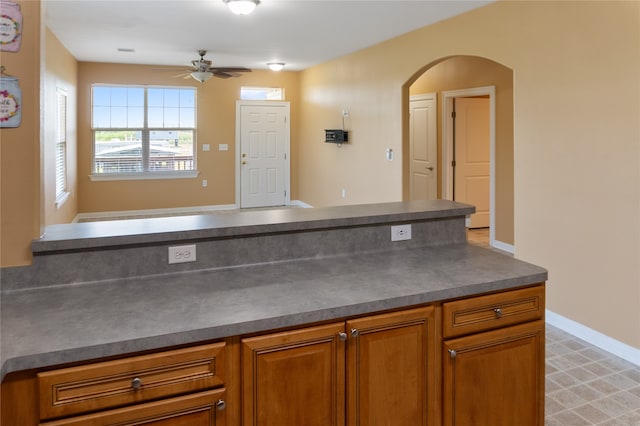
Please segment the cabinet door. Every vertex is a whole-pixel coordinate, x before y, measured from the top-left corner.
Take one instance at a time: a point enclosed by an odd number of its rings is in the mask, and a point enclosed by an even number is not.
[[[40,423],[41,426],[171,426],[225,426],[225,405],[224,401],[225,389],[218,390],[203,392],[181,397],[174,398],[118,409],[56,421]]]
[[[340,340],[339,334],[344,332],[344,322],[279,333],[242,340],[242,373],[243,425],[270,426],[337,426],[344,425],[344,342]]]
[[[347,322],[347,332],[349,336],[347,351],[347,365],[348,425],[422,426],[435,424],[435,403],[436,393],[433,376],[435,352],[435,341],[434,308],[426,307],[368,317]]]
[[[544,321],[536,321],[502,329],[445,341],[443,354],[444,426],[456,426],[497,425],[542,426],[544,422]]]

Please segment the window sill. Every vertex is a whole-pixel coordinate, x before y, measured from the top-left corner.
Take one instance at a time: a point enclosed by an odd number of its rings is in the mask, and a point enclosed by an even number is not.
[[[70,195],[70,193],[68,192],[64,192],[57,197],[55,203],[56,209],[60,209],[68,199]]]
[[[182,172],[148,172],[132,173],[94,174],[89,175],[90,181],[109,181],[132,180],[147,180],[170,179],[178,179],[195,178],[199,176],[199,171],[186,171]]]

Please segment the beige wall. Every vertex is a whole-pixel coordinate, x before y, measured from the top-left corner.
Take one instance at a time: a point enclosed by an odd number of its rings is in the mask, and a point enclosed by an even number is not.
[[[214,78],[202,84],[192,80],[172,77],[183,72],[184,68],[171,71],[158,71],[168,67],[96,63],[79,63],[78,82],[78,114],[79,212],[97,212],[235,204],[235,122],[236,100],[240,99],[240,86],[264,86],[285,88],[285,95],[291,106],[291,125],[292,175],[295,176],[296,140],[299,84],[298,73],[257,70],[237,78],[223,79]],[[88,178],[91,173],[91,87],[92,83],[165,85],[176,86],[192,86],[197,88],[197,168],[200,173],[197,178],[177,179],[112,181],[92,181]],[[218,144],[229,144],[229,151],[218,151]],[[297,195],[295,180],[292,179],[292,200]],[[202,144],[210,144],[210,152],[202,152]],[[208,187],[202,187],[202,179],[208,180]]]
[[[300,144],[300,198],[315,205],[398,200],[402,193],[402,161],[385,161],[384,148],[390,147],[400,154],[408,135],[404,134],[402,113],[410,93],[404,83],[411,82],[429,66],[449,57],[462,55],[488,58],[513,70],[514,138],[515,249],[518,257],[549,268],[548,307],[556,313],[640,349],[640,167],[638,118],[640,114],[640,2],[532,2],[499,2],[310,69],[303,72]],[[340,110],[350,108],[353,143],[341,149],[323,145],[320,131],[325,127],[340,125]],[[338,196],[341,186],[351,190],[345,201]]]
[[[72,222],[77,213],[77,184],[76,101],[77,61],[59,41],[52,32],[46,29],[46,37],[43,103],[44,124],[43,129],[44,139],[42,149],[43,173],[43,193],[44,225]],[[57,115],[56,94],[58,89],[62,89],[67,95],[67,188],[69,196],[66,202],[60,206],[56,206],[55,188],[56,138],[56,127]]]
[[[40,234],[41,203],[40,198],[40,157],[41,123],[40,119],[41,33],[39,25],[41,10],[39,1],[19,1],[23,15],[22,42],[19,52],[0,52],[0,60],[7,73],[19,79],[22,95],[22,122],[18,128],[1,128],[0,133],[0,186],[0,262],[3,267],[27,264],[31,258],[30,247],[31,240]]]
[[[495,182],[496,189],[495,200],[495,225],[496,240],[513,246],[514,238],[513,148],[513,73],[511,69],[484,58],[465,56],[457,56],[445,60],[426,70],[409,88],[410,95],[433,93],[437,93],[438,155],[438,170],[439,174],[438,195],[441,196],[442,156],[442,92],[446,91],[487,86],[495,86],[496,107]],[[404,189],[408,188],[409,170],[404,168]],[[403,152],[408,153],[409,147],[405,146]]]

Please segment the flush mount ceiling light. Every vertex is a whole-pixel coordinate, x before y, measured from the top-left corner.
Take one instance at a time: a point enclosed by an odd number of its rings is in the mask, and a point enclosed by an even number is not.
[[[195,71],[190,73],[190,76],[196,80],[202,83],[212,78],[213,74],[212,72],[204,71]]]
[[[270,62],[272,63],[267,63],[267,64],[272,71],[281,71],[284,67],[285,64],[284,63],[280,63]]]
[[[256,7],[259,3],[259,0],[222,0],[234,14],[241,15],[246,15],[251,13]]]

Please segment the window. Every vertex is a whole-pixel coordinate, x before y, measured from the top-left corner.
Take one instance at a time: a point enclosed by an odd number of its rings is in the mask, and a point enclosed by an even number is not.
[[[264,87],[254,87],[242,86],[241,89],[241,100],[284,100],[284,88]]]
[[[196,88],[178,87],[124,86],[94,85],[92,89],[92,125],[94,146],[93,161],[93,178],[131,179],[149,177],[194,177],[195,166]]]
[[[60,207],[65,202],[68,197],[67,184],[67,93],[62,89],[57,89],[56,94],[56,119],[55,132],[56,136],[55,143],[55,192],[56,206]]]

